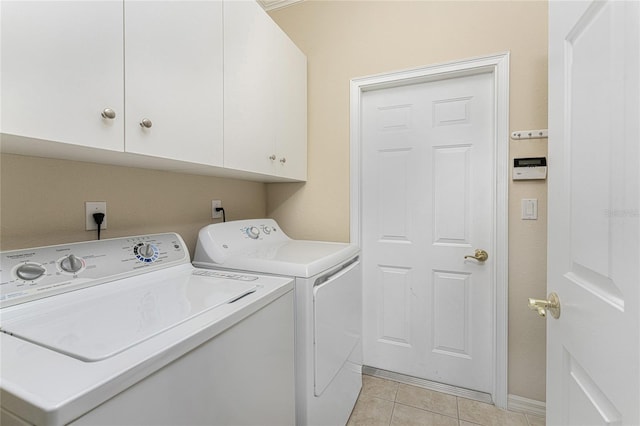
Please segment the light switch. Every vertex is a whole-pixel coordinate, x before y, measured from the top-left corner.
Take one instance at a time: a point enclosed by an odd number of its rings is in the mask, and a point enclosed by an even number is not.
[[[537,220],[538,216],[538,199],[522,199],[522,211],[521,218],[524,220]]]

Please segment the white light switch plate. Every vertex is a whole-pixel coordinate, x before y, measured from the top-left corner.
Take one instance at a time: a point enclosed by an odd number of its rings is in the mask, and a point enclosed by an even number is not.
[[[538,199],[522,199],[522,209],[521,218],[524,220],[537,220],[538,216]]]

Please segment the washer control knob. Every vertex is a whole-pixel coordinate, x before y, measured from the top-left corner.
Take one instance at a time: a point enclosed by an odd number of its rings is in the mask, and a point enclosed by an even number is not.
[[[44,267],[38,264],[31,263],[27,263],[20,266],[16,271],[17,276],[21,279],[27,281],[32,281],[37,279],[43,275],[47,271]]]
[[[258,238],[260,234],[260,230],[256,227],[254,226],[250,226],[252,227],[247,228],[246,232],[248,236],[252,239],[256,239]]]
[[[271,228],[269,226],[265,226],[263,229],[263,232],[268,235],[271,233]]]
[[[79,271],[83,267],[83,263],[81,259],[72,254],[64,258],[60,263],[61,269],[67,272],[74,273]]]
[[[146,258],[152,258],[154,255],[154,249],[152,245],[150,244],[144,244],[138,249],[138,253],[142,256]]]
[[[159,250],[154,244],[150,243],[145,243],[139,242],[134,248],[134,254],[139,261],[146,263],[151,263],[155,261],[159,258]]]

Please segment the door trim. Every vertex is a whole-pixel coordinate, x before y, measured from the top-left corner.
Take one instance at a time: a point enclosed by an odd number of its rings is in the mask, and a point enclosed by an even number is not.
[[[494,155],[493,173],[495,178],[494,233],[495,273],[493,285],[494,301],[493,311],[494,325],[494,379],[492,397],[496,407],[507,409],[508,339],[508,194],[509,172],[509,70],[510,52],[496,54],[424,67],[352,79],[350,83],[350,242],[361,246],[362,240],[362,182],[361,97],[363,92],[384,88],[401,86],[489,72],[494,75],[495,90]]]

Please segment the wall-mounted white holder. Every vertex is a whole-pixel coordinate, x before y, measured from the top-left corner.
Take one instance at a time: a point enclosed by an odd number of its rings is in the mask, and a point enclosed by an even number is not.
[[[526,139],[540,139],[548,137],[548,129],[540,129],[536,130],[525,130],[515,131],[511,133],[511,138],[515,140]]]

